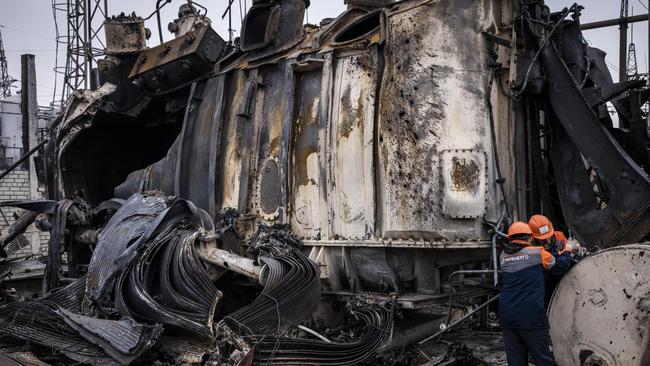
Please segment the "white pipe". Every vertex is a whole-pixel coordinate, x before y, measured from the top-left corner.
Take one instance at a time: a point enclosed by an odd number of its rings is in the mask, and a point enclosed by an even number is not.
[[[302,325],[298,325],[297,327],[305,332],[310,334],[326,342],[331,343],[333,342],[315,331]]]
[[[199,253],[199,257],[206,262],[238,273],[258,281],[260,281],[262,269],[256,262],[251,259],[238,255],[222,249],[214,248],[200,248]]]

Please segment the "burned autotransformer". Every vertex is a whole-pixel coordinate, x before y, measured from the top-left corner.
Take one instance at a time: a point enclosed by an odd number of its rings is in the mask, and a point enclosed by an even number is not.
[[[625,130],[605,127],[593,111],[611,98],[629,123],[622,94],[639,83],[612,84],[599,52],[579,45],[579,20],[559,20],[551,38],[539,46],[531,35],[550,31],[526,25],[518,42],[506,29],[519,5],[507,1],[457,2],[442,1],[406,2],[393,5],[352,2],[344,13],[322,27],[302,26],[306,1],[256,1],[244,20],[238,48],[228,45],[206,25],[139,53],[136,60],[118,68],[132,83],[106,95],[107,101],[138,90],[140,102],[125,112],[113,109],[100,98],[75,121],[61,119],[53,132],[68,143],[54,147],[57,157],[49,172],[59,184],[47,186],[53,199],[78,191],[93,205],[115,196],[125,198],[138,191],[157,190],[191,200],[214,216],[221,208],[233,207],[243,214],[240,227],[252,234],[259,223],[287,223],[313,250],[311,258],[322,264],[326,286],[333,291],[438,294],[447,275],[464,263],[490,262],[495,234],[510,219],[542,211],[590,247],[640,241],[647,235],[648,178],[639,161],[630,158],[615,137]],[[579,114],[563,102],[570,91],[592,97]],[[562,64],[576,59],[568,65],[583,89],[569,85]],[[597,144],[572,140],[585,129],[602,141]],[[511,64],[512,47],[523,50],[517,64]],[[583,160],[566,160],[570,156],[584,156],[591,166],[579,167]],[[552,128],[554,139],[534,139]],[[547,96],[550,102],[543,111],[537,99]],[[543,16],[553,21],[563,14],[546,12]],[[66,124],[79,136],[65,134]],[[555,183],[544,181],[557,172]],[[635,225],[625,224],[625,218],[637,220]],[[600,200],[603,208],[593,209]]]
[[[338,352],[349,362],[360,360],[359,346],[377,348],[390,322],[395,308],[413,310],[437,304],[453,306],[450,293],[463,300],[482,299],[498,290],[497,244],[509,222],[542,212],[590,249],[644,241],[650,233],[650,190],[647,123],[641,109],[649,95],[638,80],[614,84],[604,64],[603,52],[585,45],[580,34],[579,6],[552,13],[541,1],[467,0],[350,1],[343,14],[319,26],[302,24],[308,0],[255,0],[242,23],[240,41],[227,44],[202,20],[174,29],[177,38],[145,50],[139,43],[122,53],[119,43],[100,64],[98,89],[78,92],[52,126],[50,142],[40,159],[48,197],[58,205],[47,213],[57,219],[59,239],[51,241],[52,263],[60,263],[58,247],[97,249],[112,214],[127,200],[154,192],[196,205],[191,217],[206,217],[193,239],[209,246],[182,253],[222,268],[210,274],[226,289],[233,283],[265,287],[248,305],[225,309],[221,323],[251,342],[257,326],[268,332],[271,326],[254,314],[279,304],[278,298],[295,298],[294,290],[281,287],[280,274],[313,290],[300,305],[300,315],[315,311],[314,297],[326,304],[373,295],[382,305],[360,308],[361,319],[374,326],[357,346],[349,348],[284,340],[285,324],[298,325],[297,319],[278,325],[277,338],[259,341],[257,360],[272,360],[277,344],[292,362],[302,363],[305,350],[316,346],[328,355]],[[139,260],[131,258],[134,283],[143,272],[159,241],[152,241],[160,232],[152,229]],[[268,230],[280,235],[292,250],[258,249]],[[209,220],[224,222],[224,212],[233,212],[228,232],[212,233]],[[142,21],[134,17],[120,17],[110,20],[136,29]],[[618,126],[602,108],[610,101],[618,110]],[[200,331],[211,337],[211,318],[200,317]],[[133,298],[145,292],[120,283]],[[67,213],[73,206],[74,223],[53,212]],[[213,304],[201,298],[199,309],[213,311]],[[50,273],[48,289],[63,283]],[[274,275],[262,273],[257,262],[274,269]],[[162,324],[182,328],[174,316]],[[237,273],[235,280],[222,274],[223,267]],[[67,257],[79,264],[90,260],[86,249],[83,259]],[[457,275],[478,277],[475,281],[457,280]],[[188,10],[178,17],[200,15]],[[327,311],[320,309],[318,317],[328,318]],[[412,333],[405,343],[423,335]],[[294,314],[282,306],[282,316]]]

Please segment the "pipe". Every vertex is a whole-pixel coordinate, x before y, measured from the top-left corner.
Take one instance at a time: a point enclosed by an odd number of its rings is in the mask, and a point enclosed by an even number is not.
[[[449,324],[451,319],[451,315],[453,304],[453,295],[454,293],[453,286],[451,286],[453,277],[457,275],[464,274],[488,274],[493,273],[494,270],[459,270],[459,271],[452,272],[448,278],[449,288],[450,291],[448,303],[448,310],[445,322],[442,324]],[[442,333],[439,334],[442,336]],[[498,270],[497,273],[498,275]]]
[[[328,343],[332,343],[332,341],[313,330],[302,325],[298,325],[297,328],[318,338]]]
[[[158,0],[156,4],[156,12],[157,24],[159,36],[160,45],[164,43],[163,39],[161,22],[160,11],[160,4],[162,0]]]
[[[496,184],[498,184],[501,195],[503,205],[505,205],[506,215],[510,217],[510,211],[508,205],[504,186],[505,180],[502,176],[496,135],[493,108],[491,101],[492,86],[495,78],[496,68],[492,66],[486,96],[486,105],[488,109],[492,147],[494,158],[496,178]]]
[[[580,25],[581,30],[588,30],[619,25],[623,23],[627,24],[632,23],[646,21],[648,20],[648,14],[642,14],[644,15],[639,15],[622,18],[618,18],[600,21],[582,24]]]
[[[45,139],[43,141],[38,144],[9,167],[4,171],[5,172],[0,173],[0,180],[1,180],[11,172],[17,168],[19,166],[33,154],[39,149],[45,145],[48,141],[49,140]]]
[[[497,246],[496,239],[498,235],[507,239],[507,235],[499,230],[503,223],[506,218],[507,214],[506,210],[503,210],[496,224],[487,220],[483,219],[483,223],[491,227],[491,230],[493,233],[491,242],[493,271],[493,276],[494,286],[498,286],[498,265]]]
[[[496,238],[498,234],[495,233],[492,237],[492,247],[493,267],[493,276],[494,286],[498,286],[498,266],[496,242]]]
[[[414,343],[433,331],[438,330],[443,323],[445,319],[439,318],[412,327],[402,332],[396,332],[391,338],[389,343],[380,349],[381,353],[395,351],[401,349]]]
[[[475,313],[488,305],[494,301],[499,298],[500,294],[498,294],[493,297],[470,312],[461,318],[450,324],[442,329],[438,332],[417,343],[421,345],[427,342],[436,337],[441,336],[455,326],[463,321],[468,318]]]
[[[160,10],[166,5],[172,1],[173,0],[157,0],[156,4],[156,8],[150,15],[143,19],[145,20],[145,21],[149,19],[155,14],[156,14],[157,24],[160,42],[162,45],[163,41],[162,28],[160,14]],[[164,1],[164,4],[161,5],[159,4]]]
[[[507,237],[507,235],[499,230],[507,214],[506,211],[502,211],[502,213],[497,224],[493,227],[494,233],[492,239],[492,249],[494,280],[494,286],[498,286],[498,263],[496,239],[497,235],[503,237]]]
[[[222,249],[214,248],[201,248],[199,251],[199,257],[206,262],[233,271],[260,282],[262,269],[254,260],[241,256]]]

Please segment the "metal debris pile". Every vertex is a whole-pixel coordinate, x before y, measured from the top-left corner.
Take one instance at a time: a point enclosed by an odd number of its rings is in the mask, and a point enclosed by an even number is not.
[[[346,343],[334,343],[326,339],[296,338],[296,327],[308,320],[317,309],[321,294],[319,266],[300,251],[302,243],[285,225],[261,226],[249,244],[247,254],[261,266],[259,285],[241,290],[256,293],[253,301],[229,313],[224,310],[229,300],[219,288],[230,279],[205,263],[199,254],[204,246],[217,243],[206,238],[223,238],[234,229],[236,212],[224,212],[216,228],[210,216],[189,201],[152,192],[133,195],[123,202],[99,234],[86,274],[65,286],[53,290],[37,300],[0,305],[0,349],[5,356],[28,354],[35,359],[46,359],[59,364],[74,362],[95,365],[151,364],[168,365],[185,363],[208,364],[355,364],[371,355],[390,335],[394,308],[389,304],[357,303],[349,306],[349,316],[357,320],[358,337]]]

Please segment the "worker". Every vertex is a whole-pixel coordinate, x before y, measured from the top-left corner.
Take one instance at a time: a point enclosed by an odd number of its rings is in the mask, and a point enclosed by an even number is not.
[[[555,257],[555,267],[554,271],[545,273],[545,290],[544,303],[546,309],[550,302],[553,293],[563,275],[579,260],[578,254],[580,250],[579,243],[572,247],[568,247],[565,235],[560,231],[555,231],[551,222],[546,216],[537,214],[532,216],[527,223],[532,231],[533,245],[544,247],[549,252]]]
[[[527,366],[529,354],[537,366],[555,365],[549,329],[549,324],[544,305],[544,272],[553,270],[555,263],[555,257],[541,246],[531,246],[533,232],[526,222],[515,222],[508,228],[508,240],[503,244],[504,250],[500,258],[500,262],[503,275],[503,283],[499,303],[500,319],[508,366]]]

